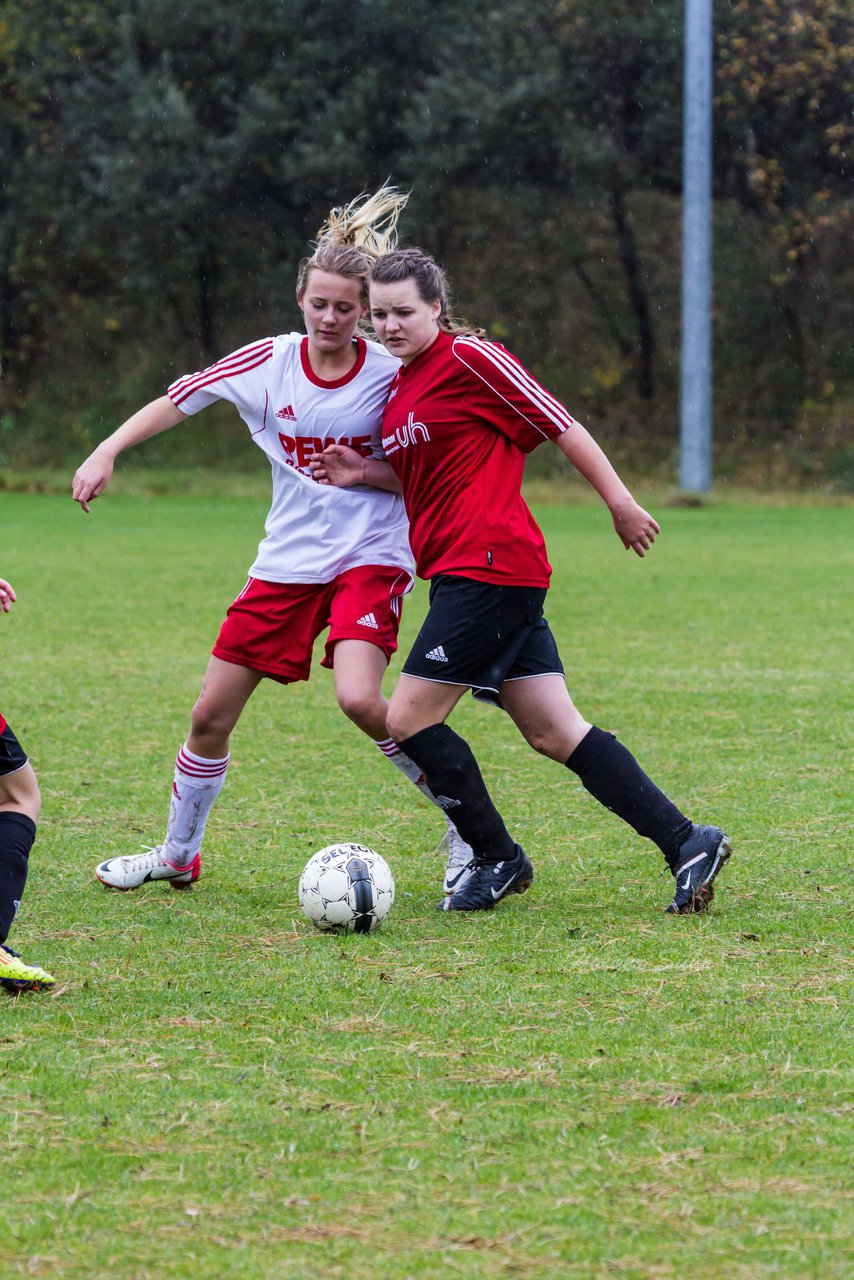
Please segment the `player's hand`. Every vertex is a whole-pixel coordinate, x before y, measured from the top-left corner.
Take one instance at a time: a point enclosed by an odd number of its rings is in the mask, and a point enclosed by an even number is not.
[[[16,594],[10,583],[4,579],[0,578],[0,612],[9,613],[11,606],[16,600]]]
[[[612,516],[615,529],[626,550],[633,550],[642,559],[651,548],[661,530],[657,521],[632,499],[612,510]]]
[[[345,488],[364,483],[364,458],[360,453],[340,444],[331,444],[320,453],[312,454],[309,459],[309,466],[314,480],[321,484]]]
[[[89,513],[90,509],[89,503],[102,493],[109,483],[113,474],[114,460],[112,456],[96,449],[81,465],[75,474],[72,484],[72,498],[79,503],[84,512]]]

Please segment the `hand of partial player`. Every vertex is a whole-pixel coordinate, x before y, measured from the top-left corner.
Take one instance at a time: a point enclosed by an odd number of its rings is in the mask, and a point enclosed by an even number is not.
[[[320,484],[329,485],[336,487],[348,487],[364,483],[364,466],[365,460],[362,455],[346,446],[338,444],[331,444],[320,453],[311,454],[309,464],[314,480]]]
[[[661,530],[657,521],[632,499],[628,502],[612,509],[612,516],[615,529],[627,550],[633,550],[641,559],[652,546]]]
[[[90,509],[89,503],[102,493],[109,483],[113,473],[114,465],[113,457],[96,449],[81,465],[75,474],[72,484],[72,498],[79,503],[83,511],[88,513]]]
[[[0,578],[0,612],[9,613],[12,604],[16,599],[16,594],[10,583],[4,579]]]

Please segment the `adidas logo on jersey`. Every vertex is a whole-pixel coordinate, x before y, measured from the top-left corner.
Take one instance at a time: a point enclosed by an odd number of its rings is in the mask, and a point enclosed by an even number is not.
[[[297,418],[292,405],[290,404],[276,412],[275,417],[279,419],[285,419],[296,422]]]
[[[444,651],[443,647],[440,645],[427,652],[425,656],[429,660],[446,663],[449,661]]]
[[[363,626],[378,630],[379,627],[373,612],[369,612],[357,620],[357,625]]]

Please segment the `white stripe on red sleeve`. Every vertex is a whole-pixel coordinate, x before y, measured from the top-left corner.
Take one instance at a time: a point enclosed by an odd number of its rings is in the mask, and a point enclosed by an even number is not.
[[[520,362],[502,347],[476,339],[460,336],[454,340],[453,350],[458,359],[498,397],[533,428],[546,438],[550,438],[540,422],[531,418],[511,396],[513,390],[526,401],[531,409],[553,424],[561,433],[576,422],[564,405],[535,380]],[[506,385],[502,392],[500,384],[503,379]]]

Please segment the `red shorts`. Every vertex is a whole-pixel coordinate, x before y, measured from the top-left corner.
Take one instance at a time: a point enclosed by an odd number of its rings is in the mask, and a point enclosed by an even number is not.
[[[332,667],[334,644],[343,639],[359,639],[380,647],[388,659],[396,650],[402,598],[413,584],[408,572],[391,566],[363,566],[347,571],[328,584],[274,583],[252,578],[230,607],[212,651],[214,657],[259,671],[284,684],[309,678],[314,640],[328,625],[329,629],[322,666]]]

